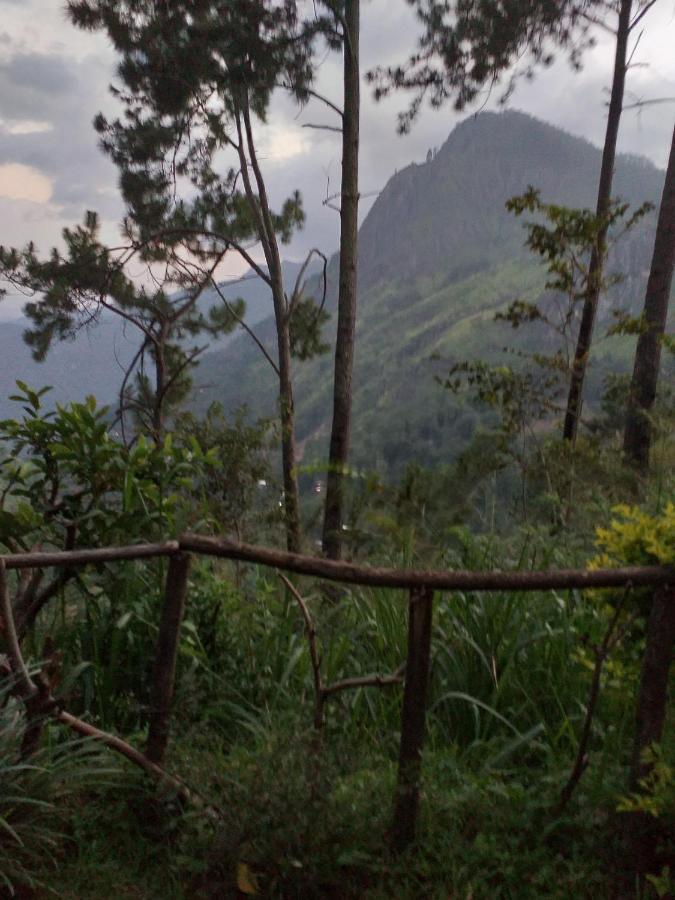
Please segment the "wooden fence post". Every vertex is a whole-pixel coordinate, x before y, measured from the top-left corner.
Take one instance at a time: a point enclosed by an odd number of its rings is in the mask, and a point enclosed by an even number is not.
[[[654,743],[659,743],[662,739],[668,704],[668,685],[669,673],[675,641],[675,587],[665,585],[655,591],[647,624],[646,641],[636,707],[636,723],[629,781],[630,792],[639,794],[643,789],[640,782],[651,772],[652,764],[643,758],[643,753]],[[622,827],[626,842],[626,861],[631,874],[643,878],[648,873],[658,872],[665,860],[659,859],[658,848],[664,827],[663,822],[644,811],[634,811],[625,815],[622,820]]]
[[[401,727],[401,738],[397,781],[391,839],[394,852],[401,852],[414,840],[418,813],[422,751],[424,739],[429,669],[433,602],[433,590],[425,586],[410,589],[407,657]]]
[[[147,746],[147,758],[159,766],[163,761],[168,740],[170,715],[174,692],[175,676],[180,628],[184,610],[187,591],[187,583],[191,557],[186,553],[179,553],[170,557],[166,580],[165,595],[160,622],[153,673],[152,697],[150,711],[149,732]]]

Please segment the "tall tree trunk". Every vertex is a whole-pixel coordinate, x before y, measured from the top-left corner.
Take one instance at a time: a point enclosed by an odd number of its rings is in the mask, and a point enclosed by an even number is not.
[[[300,510],[296,452],[294,406],[291,365],[290,323],[288,305],[284,290],[281,260],[265,184],[257,157],[247,97],[244,97],[237,119],[240,158],[245,189],[253,215],[257,218],[259,235],[267,264],[272,294],[277,336],[280,415],[282,435],[282,465],[287,548],[289,552],[299,552],[301,548]],[[255,197],[248,173],[249,162],[244,152],[244,134],[258,193]]]
[[[295,435],[294,402],[291,369],[291,352],[289,324],[284,295],[280,262],[277,270],[273,277],[273,290],[277,336],[279,367],[279,395],[281,426],[282,460],[287,547],[289,552],[299,553],[301,549],[301,538],[299,496],[299,490],[297,476],[297,457]]]
[[[358,231],[358,212],[359,192],[358,177],[360,94],[359,47],[360,13],[360,0],[346,0],[344,18],[344,70],[343,141],[341,184],[341,219],[338,315],[334,375],[333,416],[329,455],[323,535],[323,552],[329,558],[340,559],[342,546],[342,527],[344,508],[344,471],[348,463],[351,434],[352,381],[357,293]]]
[[[588,282],[573,364],[563,430],[563,438],[575,444],[581,413],[584,381],[602,282],[606,250],[607,228],[606,224],[598,234],[597,241],[592,251],[588,275]],[[627,65],[627,48],[631,25],[632,0],[621,0],[618,23],[613,78],[597,199],[596,213],[599,219],[606,218],[610,204],[618,133],[622,111]]]
[[[650,413],[655,400],[659,374],[662,338],[665,331],[675,258],[675,127],[661,202],[649,277],[646,291],[643,315],[643,327],[637,341],[624,436],[624,451],[627,461],[640,470],[648,470],[651,441]]]

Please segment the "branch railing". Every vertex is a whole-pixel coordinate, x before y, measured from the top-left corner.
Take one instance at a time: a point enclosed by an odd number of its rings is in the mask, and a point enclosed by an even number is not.
[[[647,626],[647,643],[640,695],[645,693],[645,678],[653,677],[654,665],[649,651],[650,636],[660,644],[663,659],[672,648],[675,608],[675,566],[630,567],[592,570],[572,569],[533,571],[471,571],[405,570],[364,566],[348,562],[327,560],[203,535],[183,534],[178,540],[118,547],[2,555],[0,565],[4,582],[4,571],[53,567],[77,567],[121,561],[169,557],[169,564],[154,661],[148,744],[144,755],[114,736],[103,733],[72,717],[47,695],[45,705],[60,721],[103,741],[158,777],[166,777],[170,783],[181,784],[179,780],[166,775],[162,767],[168,742],[181,623],[187,598],[190,561],[192,555],[214,557],[266,566],[274,569],[346,584],[404,589],[409,592],[407,655],[405,668],[397,783],[391,833],[394,850],[402,851],[415,840],[420,789],[420,776],[425,729],[434,597],[434,591],[533,591],[569,589],[650,587],[654,589],[653,611]],[[638,708],[634,758],[639,760],[641,750],[661,735],[667,694],[663,690],[655,704],[653,691],[646,690],[650,697],[649,709]],[[21,666],[22,660],[16,657],[16,642],[9,662]],[[659,679],[667,678],[669,667],[661,665]],[[14,625],[5,620],[5,634]],[[7,603],[2,618],[7,620]],[[375,677],[367,683],[379,683]]]

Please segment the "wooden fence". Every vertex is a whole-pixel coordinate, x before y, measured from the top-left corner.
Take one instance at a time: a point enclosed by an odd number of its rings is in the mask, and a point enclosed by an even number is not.
[[[185,797],[190,793],[180,780],[168,776],[162,767],[168,739],[181,623],[187,597],[190,560],[193,554],[242,561],[339,583],[408,590],[408,631],[398,771],[392,826],[392,844],[399,851],[414,841],[419,803],[420,773],[425,727],[434,595],[437,590],[539,591],[553,589],[652,587],[654,591],[638,704],[634,758],[639,759],[640,751],[661,736],[665,716],[668,671],[675,634],[675,567],[634,567],[598,570],[555,570],[520,572],[497,571],[481,572],[386,569],[327,560],[187,533],[174,542],[96,549],[0,555],[1,609],[8,646],[8,669],[15,675],[29,714],[47,711],[72,728],[100,740],[124,754],[154,776],[168,779]],[[148,742],[144,753],[65,712],[51,696],[48,682],[34,682],[27,673],[16,633],[5,570],[54,568],[69,569],[93,564],[164,557],[170,558],[155,654]]]

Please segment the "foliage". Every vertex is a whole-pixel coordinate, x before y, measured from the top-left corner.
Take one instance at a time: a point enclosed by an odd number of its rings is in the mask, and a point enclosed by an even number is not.
[[[72,338],[84,324],[89,324],[107,313],[114,314],[135,329],[138,349],[125,373],[120,391],[119,414],[122,429],[128,412],[149,432],[160,440],[167,411],[185,398],[190,386],[189,372],[206,346],[190,346],[186,343],[204,332],[214,337],[231,332],[243,315],[243,303],[237,302],[225,308],[213,307],[206,316],[199,307],[198,302],[204,290],[212,285],[212,273],[201,274],[170,247],[164,254],[165,269],[162,283],[158,287],[157,276],[151,278],[151,289],[128,273],[129,263],[150,262],[146,245],[130,243],[113,251],[100,242],[98,215],[89,211],[82,226],[64,229],[65,255],[54,247],[47,261],[40,261],[32,242],[21,251],[0,247],[0,272],[5,279],[40,298],[26,304],[25,312],[33,327],[24,334],[36,360],[44,360],[53,341]],[[154,369],[152,379],[146,375],[144,363],[148,356]]]
[[[539,192],[530,186],[526,192],[507,201],[506,208],[517,216],[527,212],[538,214],[539,220],[526,223],[527,236],[526,245],[545,262],[548,278],[545,288],[567,299],[564,306],[548,303],[549,309],[518,300],[511,304],[505,314],[498,314],[497,318],[505,319],[515,328],[524,323],[539,320],[555,331],[563,341],[570,342],[575,336],[569,333],[578,313],[577,304],[583,300],[588,290],[589,276],[589,258],[592,250],[598,243],[601,234],[613,228],[612,240],[614,244],[653,209],[652,203],[644,203],[628,216],[630,203],[613,201],[604,215],[600,216],[588,209],[572,209],[558,204],[542,203]],[[602,282],[605,289],[620,280],[620,276],[606,276]],[[566,359],[569,365],[570,349],[565,348]]]
[[[219,532],[234,531],[240,540],[256,535],[259,539],[265,528],[265,522],[278,516],[277,498],[278,492],[271,470],[272,464],[271,456],[276,446],[276,436],[272,422],[264,419],[249,425],[246,408],[242,408],[230,419],[226,419],[221,405],[213,403],[203,418],[197,418],[193,413],[183,413],[176,420],[174,434],[175,442],[191,447],[194,441],[202,454],[207,455],[213,463],[194,484],[194,496],[197,504],[207,509],[212,526]]]
[[[491,0],[480,5],[434,0],[410,0],[424,29],[415,52],[404,65],[371,71],[369,78],[377,84],[375,95],[378,99],[397,89],[413,90],[415,95],[408,110],[399,117],[401,131],[407,131],[417,115],[424,98],[428,94],[432,107],[439,107],[452,97],[456,109],[461,110],[485,90],[490,90],[515,61],[528,60],[525,69],[517,68],[511,76],[504,100],[509,95],[519,74],[531,78],[537,65],[549,66],[553,60],[552,45],[566,49],[573,64],[578,67],[583,49],[594,42],[588,36],[588,24],[583,14],[602,5],[594,0],[540,0],[525,3],[515,0],[504,3]]]
[[[3,486],[0,514],[0,543],[12,553],[36,548],[74,549],[166,540],[187,527],[207,522],[210,514],[204,502],[205,482],[219,462],[214,449],[202,451],[197,438],[186,434],[180,442],[167,434],[160,446],[141,436],[130,448],[110,435],[108,410],[97,406],[93,397],[46,413],[41,403],[45,393],[20,384],[15,400],[23,405],[23,419],[0,422],[1,469]],[[47,634],[57,641],[67,679],[71,681],[74,709],[95,714],[100,725],[138,728],[148,696],[148,675],[153,655],[159,598],[163,590],[161,562],[135,565],[60,570],[51,581],[43,580],[43,573],[18,581],[14,610],[22,630],[29,630],[29,647],[35,657],[40,655],[41,637]]]
[[[110,435],[108,409],[97,406],[94,398],[57,408],[55,412],[45,412],[41,402],[46,389],[36,391],[19,382],[19,393],[12,398],[23,406],[23,420],[6,420],[0,423],[3,483],[0,539],[8,546],[27,549],[37,541],[59,547],[88,547],[165,538],[176,533],[193,515],[185,504],[185,493],[215,461],[214,451],[203,452],[196,439],[187,439],[180,447],[169,434],[160,445],[141,437],[129,448]]]
[[[621,504],[613,509],[615,517],[608,528],[597,528],[597,540],[602,552],[591,561],[590,567],[597,568],[620,565],[671,565],[675,559],[675,503],[669,501],[658,513],[650,514],[639,508]]]
[[[654,745],[645,749],[642,754],[642,761],[648,769],[648,774],[639,781],[639,791],[621,798],[618,805],[618,812],[644,812],[656,817],[665,813],[671,816],[675,816],[675,773],[672,766],[665,757],[663,750],[659,745]]]
[[[525,428],[543,420],[560,409],[555,403],[571,378],[574,345],[581,304],[587,296],[589,280],[589,259],[601,233],[621,225],[621,235],[633,228],[653,207],[646,202],[627,218],[629,203],[611,203],[607,215],[600,217],[587,209],[578,210],[540,201],[540,192],[531,187],[523,195],[511,198],[505,207],[518,217],[526,211],[537,214],[538,219],[527,223],[527,246],[545,262],[548,276],[543,296],[535,303],[519,298],[510,302],[506,310],[495,313],[495,321],[507,321],[514,329],[537,322],[554,333],[557,344],[551,353],[536,351],[514,351],[532,368],[524,371],[508,366],[496,366],[481,362],[460,362],[452,366],[446,378],[438,380],[444,387],[456,393],[464,383],[473,389],[478,401],[498,410],[501,430],[508,436],[521,436]],[[620,279],[605,277],[604,288]]]
[[[63,839],[68,815],[68,804],[82,792],[108,779],[114,771],[102,759],[99,750],[89,742],[67,738],[62,740],[53,739],[30,758],[30,762],[20,761],[20,748],[25,722],[20,706],[10,697],[12,686],[8,676],[0,676],[0,891],[8,890],[11,897],[19,887],[44,887],[35,872],[43,872],[46,876],[57,863],[58,848]]]

